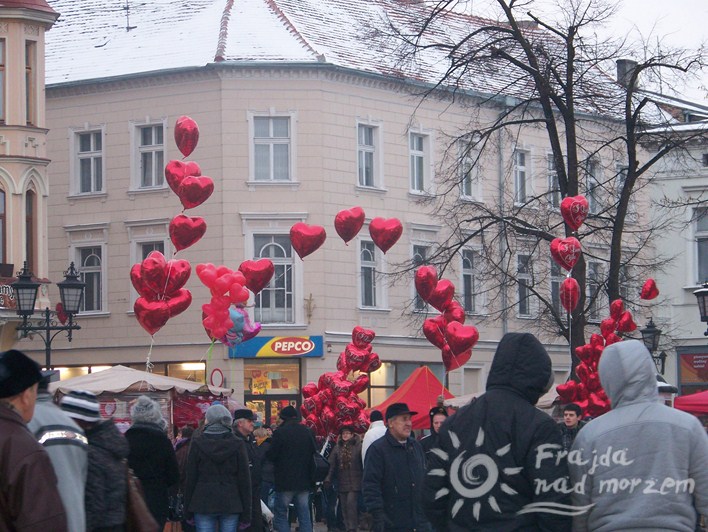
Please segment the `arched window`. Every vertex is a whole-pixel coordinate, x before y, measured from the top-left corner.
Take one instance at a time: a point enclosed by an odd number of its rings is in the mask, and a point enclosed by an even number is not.
[[[37,226],[36,219],[36,194],[29,189],[26,193],[25,204],[25,230],[26,238],[25,255],[30,271],[37,274],[36,263],[36,230]]]

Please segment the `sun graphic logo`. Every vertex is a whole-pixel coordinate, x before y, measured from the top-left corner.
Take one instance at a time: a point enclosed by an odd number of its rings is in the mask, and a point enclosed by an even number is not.
[[[460,497],[454,503],[451,510],[451,515],[453,519],[468,500],[474,500],[472,508],[474,519],[479,522],[484,497],[498,485],[500,490],[509,495],[518,495],[517,491],[503,481],[499,482],[500,473],[499,468],[493,457],[483,452],[476,452],[467,458],[467,451],[463,450],[451,463],[449,469],[449,480],[453,489]],[[493,495],[489,495],[485,501],[494,512],[502,513],[497,501]],[[480,428],[475,441],[475,451],[480,451],[484,443],[485,436],[484,431]],[[508,467],[502,469],[503,474],[507,476],[518,475],[524,467]],[[459,437],[450,430],[448,433],[455,450],[459,450],[461,445]],[[503,457],[511,450],[511,444],[507,444],[493,452],[498,457]],[[449,455],[441,449],[436,448],[431,451],[444,461],[449,462]],[[442,469],[431,469],[427,474],[433,476],[445,476],[446,472]],[[436,499],[446,496],[450,491],[446,488],[441,488],[435,495]]]

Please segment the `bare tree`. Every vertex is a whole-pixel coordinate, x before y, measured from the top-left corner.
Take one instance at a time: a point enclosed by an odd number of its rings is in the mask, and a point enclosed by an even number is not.
[[[568,339],[576,368],[575,347],[586,344],[586,326],[608,316],[607,302],[621,297],[630,305],[638,305],[638,286],[650,271],[661,268],[665,259],[652,252],[652,238],[669,227],[671,216],[648,223],[648,187],[656,162],[695,141],[694,135],[675,131],[676,118],[646,88],[658,79],[686,76],[702,67],[702,50],[648,49],[630,51],[626,42],[600,39],[594,29],[613,15],[615,5],[598,0],[560,0],[555,10],[537,14],[532,1],[496,0],[499,16],[495,21],[464,14],[459,0],[439,0],[431,2],[410,2],[390,13],[376,35],[406,72],[438,70],[437,80],[416,93],[422,98],[446,98],[468,107],[470,120],[463,130],[449,133],[438,193],[429,202],[430,209],[449,225],[449,237],[438,244],[428,261],[445,270],[464,248],[474,245],[478,255],[479,294],[485,291],[489,318],[496,319],[529,304],[541,332]],[[558,287],[565,274],[550,262],[549,243],[556,237],[576,236],[583,243],[583,255],[571,272],[581,287],[579,304],[569,317],[559,303]],[[532,163],[547,174],[549,186],[526,187],[524,174],[530,153],[518,148],[528,136],[543,137],[547,150]],[[557,212],[561,199],[582,194],[588,199],[591,213],[576,235]],[[466,188],[477,181],[488,190],[495,189],[494,200],[476,201]],[[654,147],[652,153],[643,149],[650,141]],[[630,52],[638,61],[623,61]]]

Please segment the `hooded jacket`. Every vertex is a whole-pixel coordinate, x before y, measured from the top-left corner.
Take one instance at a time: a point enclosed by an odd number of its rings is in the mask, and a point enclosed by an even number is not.
[[[249,469],[249,462],[245,441],[236,437],[228,428],[224,427],[223,431],[219,432],[206,431],[192,440],[187,461],[185,496],[185,507],[188,511],[200,514],[240,514],[240,522],[251,522],[251,481]]]
[[[361,457],[362,442],[361,437],[357,434],[353,434],[351,438],[345,442],[340,435],[337,442],[329,456],[330,470],[324,482],[336,482],[337,492],[361,491],[363,470],[363,465]],[[345,459],[345,454],[349,455],[348,463]]]
[[[540,511],[528,511],[538,505],[568,504],[569,496],[550,486],[568,482],[567,462],[562,458],[555,459],[561,447],[560,433],[553,419],[534,406],[552,380],[552,367],[550,357],[537,339],[529,333],[508,333],[500,341],[491,366],[486,393],[447,419],[440,429],[439,446],[427,454],[428,470],[424,483],[423,506],[426,514],[436,529],[442,531],[538,531],[561,532],[571,529],[571,518]],[[538,461],[537,456],[543,449],[553,453],[553,458]]]
[[[296,419],[288,419],[273,433],[271,446],[266,453],[266,458],[274,463],[274,484],[276,492],[294,491],[298,492],[310,490],[313,484],[313,472],[314,468],[313,455],[316,450],[315,438],[309,428],[302,424]]]
[[[708,514],[708,438],[701,424],[694,416],[659,403],[656,385],[656,370],[644,345],[638,340],[625,340],[605,348],[599,362],[599,378],[612,405],[612,410],[588,423],[575,439],[569,458],[572,482],[579,485],[573,495],[574,506],[594,505],[589,511],[574,519],[574,530],[612,531],[619,530],[659,531],[664,530],[693,532],[696,526],[696,509],[704,515]]]

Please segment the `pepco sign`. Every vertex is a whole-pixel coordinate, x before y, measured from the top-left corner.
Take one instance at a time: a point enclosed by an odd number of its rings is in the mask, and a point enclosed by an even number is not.
[[[301,357],[324,357],[323,342],[323,336],[316,336],[285,336],[275,337],[257,336],[232,348],[229,349],[229,358],[278,358]]]
[[[308,337],[289,337],[281,338],[279,337],[271,342],[270,347],[273,352],[280,355],[289,356],[295,356],[304,355],[314,350],[315,348],[315,343]]]

